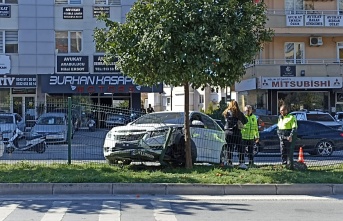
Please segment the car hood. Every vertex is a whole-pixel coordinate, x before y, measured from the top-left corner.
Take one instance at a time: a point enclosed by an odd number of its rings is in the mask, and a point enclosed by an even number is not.
[[[118,126],[111,129],[110,132],[118,134],[119,133],[133,132],[140,133],[150,131],[159,130],[171,127],[183,127],[183,125],[177,124],[131,124],[123,126]]]
[[[44,132],[48,133],[55,132],[60,132],[68,130],[66,129],[68,128],[64,125],[37,125],[37,124],[32,128],[32,132]]]

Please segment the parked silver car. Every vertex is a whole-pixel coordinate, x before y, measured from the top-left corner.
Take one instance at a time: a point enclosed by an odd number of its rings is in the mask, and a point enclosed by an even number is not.
[[[12,137],[14,132],[16,129],[17,128],[23,132],[25,132],[26,125],[24,120],[19,114],[15,113],[0,113],[0,129],[3,136],[3,140],[6,141]]]
[[[305,120],[314,121],[338,130],[342,130],[342,124],[341,124],[334,119],[336,118],[333,117],[328,113],[320,111],[309,111],[303,110],[305,111],[296,111],[289,113],[295,116],[297,120]]]
[[[62,113],[45,113],[40,116],[36,123],[33,127],[31,131],[31,136],[33,136],[41,134],[46,134],[46,141],[50,143],[55,142],[67,142],[68,134],[68,129],[67,118],[66,114]]]

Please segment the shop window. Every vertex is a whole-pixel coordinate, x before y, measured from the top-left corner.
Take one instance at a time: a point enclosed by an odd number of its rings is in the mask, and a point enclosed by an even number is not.
[[[0,31],[0,53],[18,53],[18,31]]]
[[[82,4],[82,0],[55,0],[55,4],[71,4],[69,5],[78,4]]]
[[[204,95],[199,95],[199,104],[203,104],[204,102]]]
[[[80,53],[82,49],[82,32],[80,31],[56,31],[55,34],[55,40],[57,53]]]
[[[305,46],[303,42],[286,42],[285,45],[284,51],[285,55],[286,63],[292,63],[299,64],[304,63],[304,50]]]
[[[95,0],[95,4],[98,5],[121,5],[121,0]]]

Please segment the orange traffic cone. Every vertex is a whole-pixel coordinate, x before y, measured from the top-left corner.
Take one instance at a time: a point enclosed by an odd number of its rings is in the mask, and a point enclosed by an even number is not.
[[[304,160],[303,149],[301,146],[299,150],[298,162],[300,163],[304,163]]]

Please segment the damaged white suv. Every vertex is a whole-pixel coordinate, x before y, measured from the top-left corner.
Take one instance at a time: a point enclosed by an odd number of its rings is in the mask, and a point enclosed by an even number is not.
[[[156,112],[144,115],[141,117],[125,126],[113,127],[106,135],[103,147],[104,158],[111,164],[114,164],[121,160],[124,164],[128,164],[134,161],[153,161],[166,162],[180,165],[185,163],[184,119],[184,112],[166,111],[164,112]],[[191,111],[189,116],[190,122],[191,147],[192,161],[195,162],[222,163],[223,157],[226,145],[224,132],[220,126],[210,117],[200,112]]]

